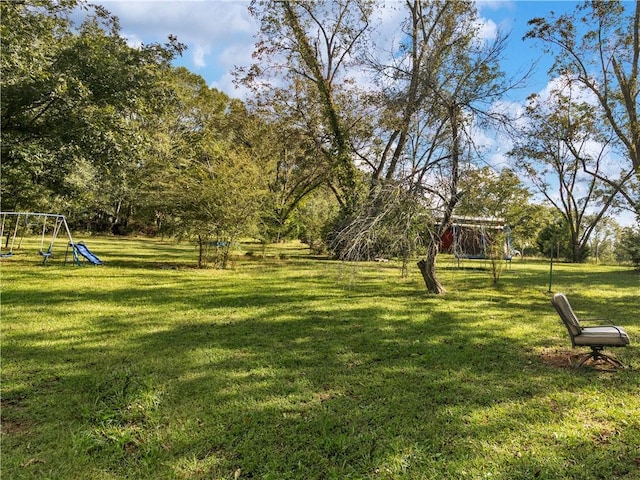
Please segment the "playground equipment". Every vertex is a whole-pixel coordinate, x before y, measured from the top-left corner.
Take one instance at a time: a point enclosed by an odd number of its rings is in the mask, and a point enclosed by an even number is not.
[[[83,243],[75,244],[64,215],[32,212],[0,212],[2,219],[0,230],[0,239],[3,239],[0,248],[0,258],[7,258],[13,256],[14,249],[19,250],[25,235],[36,231],[40,233],[40,244],[39,253],[43,258],[43,265],[52,257],[54,245],[63,227],[67,237],[67,252],[71,245],[76,265],[81,265],[78,255],[79,254],[92,264],[101,266],[104,262],[97,258]],[[5,239],[5,226],[8,231]],[[45,249],[45,238],[48,244]],[[65,264],[68,256],[65,253]],[[50,241],[47,235],[50,231]]]
[[[454,217],[452,224],[441,237],[441,251],[454,254],[457,259],[486,259],[490,257],[490,248],[500,241],[504,260],[510,261],[514,254],[509,227],[505,224],[504,220],[495,218]]]
[[[74,261],[79,267],[81,264],[79,255],[81,256],[87,261],[93,265],[102,265],[105,263],[91,252],[87,246],[82,242],[75,243],[70,242],[67,247],[67,252],[65,255],[65,264],[67,260],[68,248],[72,247]]]

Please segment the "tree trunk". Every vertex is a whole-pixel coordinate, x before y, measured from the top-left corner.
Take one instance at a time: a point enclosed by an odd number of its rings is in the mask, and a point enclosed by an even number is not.
[[[432,240],[429,244],[426,257],[418,262],[418,266],[425,282],[426,288],[430,293],[439,294],[446,293],[445,289],[439,281],[436,274],[436,259],[439,249],[438,243]]]
[[[198,235],[198,244],[199,248],[198,261],[198,268],[203,268],[204,262],[204,245],[205,241],[201,235]]]
[[[440,294],[447,292],[439,281],[436,274],[436,259],[440,249],[441,236],[451,224],[451,220],[455,206],[460,200],[461,194],[458,190],[458,185],[460,178],[460,171],[459,171],[461,152],[459,129],[461,122],[461,111],[459,105],[453,103],[448,106],[449,118],[451,125],[452,148],[451,146],[451,173],[449,181],[449,197],[444,210],[444,215],[438,228],[433,232],[427,248],[427,253],[424,259],[419,261],[418,265],[429,293]]]

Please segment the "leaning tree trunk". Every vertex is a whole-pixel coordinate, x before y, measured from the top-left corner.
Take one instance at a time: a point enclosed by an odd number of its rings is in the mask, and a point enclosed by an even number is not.
[[[436,275],[436,259],[440,249],[441,236],[447,229],[450,225],[454,209],[460,198],[462,193],[458,191],[458,186],[460,178],[460,173],[459,169],[461,154],[460,136],[459,131],[462,120],[461,107],[454,102],[448,105],[449,121],[451,125],[451,136],[452,142],[450,164],[451,171],[449,181],[449,198],[444,209],[443,216],[439,226],[431,235],[425,258],[419,261],[418,265],[429,293],[440,294],[447,292],[439,281]]]
[[[429,244],[425,258],[418,262],[418,266],[423,277],[427,289],[430,293],[439,294],[446,293],[445,289],[439,281],[436,275],[436,260],[439,249],[438,241],[432,240]]]

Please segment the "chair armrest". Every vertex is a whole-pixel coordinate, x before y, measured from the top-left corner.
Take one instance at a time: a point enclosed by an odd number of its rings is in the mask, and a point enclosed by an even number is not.
[[[613,328],[615,328],[617,330],[620,337],[621,338],[623,338],[623,335],[621,329],[617,326],[613,326]]]
[[[579,320],[581,323],[586,322],[605,322],[609,325],[614,326],[614,322],[609,319],[603,318],[580,318]]]
[[[622,332],[621,327],[614,325],[610,320],[604,319],[586,319],[587,321],[590,320],[601,321],[605,321],[609,324],[605,327],[613,328],[617,331],[621,339],[624,336]],[[599,326],[605,326],[603,325],[595,325],[596,327]],[[583,321],[581,318],[581,322]]]

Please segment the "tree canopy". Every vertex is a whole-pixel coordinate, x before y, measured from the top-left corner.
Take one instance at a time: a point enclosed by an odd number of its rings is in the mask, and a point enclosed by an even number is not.
[[[2,168],[2,195],[6,206],[17,209],[71,208],[103,202],[114,204],[121,203],[125,194],[122,190],[129,168],[147,147],[141,121],[158,107],[165,95],[159,80],[173,58],[182,51],[183,46],[172,37],[165,45],[150,45],[135,49],[128,46],[119,33],[118,20],[99,7],[90,7],[78,1],[39,1],[33,2],[2,2],[0,6],[2,17]],[[81,6],[91,11],[81,25],[74,25],[70,19],[71,10]],[[112,198],[105,198],[105,189],[110,192]]]

